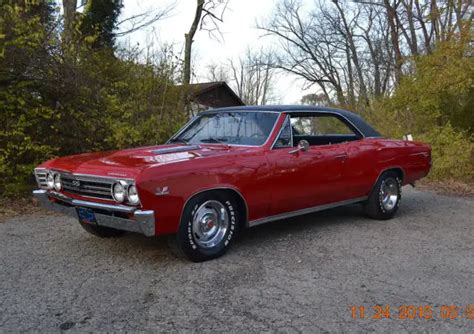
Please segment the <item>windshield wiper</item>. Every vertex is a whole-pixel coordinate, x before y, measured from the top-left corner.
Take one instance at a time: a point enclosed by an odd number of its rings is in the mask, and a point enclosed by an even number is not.
[[[174,138],[169,141],[171,143],[175,142],[179,142],[183,143],[187,145],[190,144],[185,140],[184,139],[177,137],[179,138]]]
[[[228,140],[224,138],[220,138],[208,137],[209,138],[201,139],[200,142],[209,143],[216,143],[224,145],[228,147],[230,146],[222,140]]]

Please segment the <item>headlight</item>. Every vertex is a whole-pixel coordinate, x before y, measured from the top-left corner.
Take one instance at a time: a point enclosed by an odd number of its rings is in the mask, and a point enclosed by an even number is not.
[[[120,203],[124,202],[126,195],[124,183],[120,182],[117,182],[113,185],[112,190],[112,195],[115,201],[119,202]]]
[[[138,195],[137,190],[135,185],[130,185],[128,189],[128,199],[129,203],[135,205],[139,204],[140,201]]]
[[[47,188],[49,189],[53,189],[54,187],[55,182],[53,173],[52,172],[48,172],[47,177],[46,175],[46,180]]]
[[[61,184],[60,174],[58,173],[56,173],[53,178],[54,180],[54,188],[56,191],[60,191],[62,187]]]

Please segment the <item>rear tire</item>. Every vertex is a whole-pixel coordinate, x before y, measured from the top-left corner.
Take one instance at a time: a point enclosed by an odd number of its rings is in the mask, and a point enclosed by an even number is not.
[[[231,245],[237,234],[239,226],[239,214],[237,210],[238,206],[234,198],[228,194],[221,192],[206,192],[208,193],[199,194],[189,200],[184,209],[178,232],[175,236],[170,236],[169,240],[170,248],[177,256],[186,258],[194,262],[200,262],[210,260],[222,256]]]
[[[126,231],[119,230],[112,228],[101,226],[96,225],[86,224],[80,222],[80,224],[84,230],[91,234],[101,238],[103,238],[120,237],[126,233]]]
[[[397,173],[388,171],[382,174],[373,189],[365,206],[366,213],[370,218],[382,220],[386,220],[392,218],[398,210],[401,199],[401,188],[402,182]]]

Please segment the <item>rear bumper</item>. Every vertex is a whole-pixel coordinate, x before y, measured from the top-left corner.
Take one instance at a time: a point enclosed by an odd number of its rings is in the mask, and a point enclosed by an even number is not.
[[[97,223],[100,226],[108,227],[126,231],[141,233],[147,236],[155,236],[155,222],[154,211],[150,210],[145,211],[132,207],[121,205],[112,205],[73,199],[58,193],[53,192],[49,192],[45,190],[34,190],[33,195],[40,204],[43,207],[78,219],[76,208],[81,207],[92,209],[94,211]]]

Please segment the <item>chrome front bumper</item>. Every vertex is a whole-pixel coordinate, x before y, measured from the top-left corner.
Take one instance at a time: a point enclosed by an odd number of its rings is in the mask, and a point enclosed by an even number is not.
[[[88,208],[94,211],[96,220],[98,225],[117,229],[127,231],[140,233],[146,236],[155,236],[155,222],[154,211],[151,210],[143,211],[136,208],[122,205],[112,205],[73,199],[55,192],[49,192],[45,190],[34,190],[33,195],[42,207],[79,219],[78,218],[76,207]],[[124,218],[117,215],[127,216],[130,218]]]

